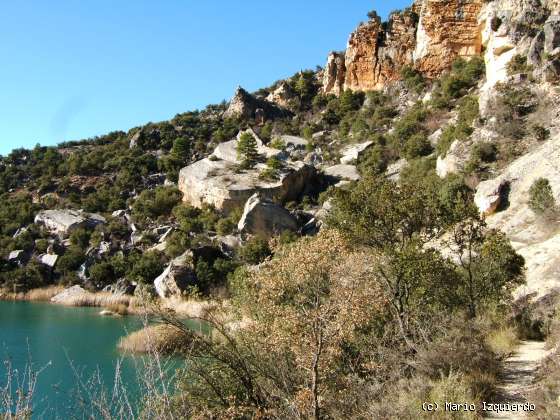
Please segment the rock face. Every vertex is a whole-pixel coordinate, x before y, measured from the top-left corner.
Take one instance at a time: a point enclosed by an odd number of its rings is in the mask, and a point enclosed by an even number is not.
[[[293,231],[297,231],[298,224],[294,216],[287,210],[281,206],[269,200],[260,197],[259,194],[255,194],[247,200],[244,209],[243,214],[238,224],[239,231],[267,238],[281,233],[286,230]]]
[[[178,185],[179,189],[184,193],[184,201],[196,207],[200,207],[204,204],[209,204],[220,210],[227,212],[244,205],[247,200],[257,191],[269,199],[281,203],[297,199],[302,193],[315,184],[317,176],[315,168],[302,162],[283,161],[283,168],[279,171],[277,179],[264,179],[259,176],[267,167],[259,162],[254,168],[242,171],[235,170],[239,162],[236,149],[238,140],[242,132],[240,132],[237,139],[219,144],[210,158],[206,158],[184,168],[180,171]],[[266,147],[250,128],[247,132],[255,137],[257,144],[257,151],[263,159],[273,156],[282,157],[282,151]],[[284,136],[283,140],[288,146],[303,147],[305,140],[290,136]]]
[[[420,19],[418,25],[417,41],[414,53],[415,67],[429,77],[437,77],[445,70],[449,68],[455,58],[460,57],[469,57],[480,54],[482,50],[481,32],[479,28],[478,17],[484,3],[484,0],[424,0],[419,8]]]
[[[35,223],[44,225],[46,229],[53,233],[64,236],[81,227],[92,226],[106,223],[106,219],[101,216],[96,214],[90,214],[74,210],[46,210],[38,213],[35,218]]]
[[[266,119],[272,119],[286,117],[290,116],[290,112],[277,106],[269,101],[260,99],[255,97],[239,86],[227,109],[224,113],[224,117],[240,117],[249,119],[253,119],[259,117]]]
[[[535,292],[540,297],[555,289],[560,289],[559,271],[560,263],[560,235],[551,224],[539,219],[528,206],[529,196],[529,190],[534,181],[539,178],[545,178],[549,180],[556,202],[560,202],[560,170],[557,165],[560,160],[560,136],[556,136],[510,164],[502,174],[494,179],[482,182],[477,189],[477,204],[482,211],[487,207],[490,211],[494,206],[496,194],[492,194],[502,185],[509,185],[509,192],[503,210],[487,216],[486,220],[489,227],[499,229],[508,235],[514,247],[526,260],[526,273],[527,285],[517,291],[516,296]]]
[[[167,298],[173,296],[180,296],[182,293],[189,285],[196,284],[196,276],[194,271],[192,251],[187,251],[182,255],[172,260],[163,273],[154,280],[154,286],[158,295],[163,298]]]
[[[180,170],[178,186],[184,195],[184,201],[196,207],[200,207],[204,204],[209,204],[226,213],[236,208],[243,206],[247,199],[257,192],[270,199],[281,203],[295,200],[308,188],[312,187],[317,174],[315,168],[300,162],[287,164],[279,174],[278,179],[268,180],[260,178],[260,171],[264,170],[265,165],[259,165],[254,169],[247,170],[239,173],[235,172],[235,165],[228,161],[204,159]]]
[[[479,102],[482,116],[486,115],[488,104],[494,93],[493,88],[497,83],[505,82],[508,77],[507,65],[515,55],[527,55],[528,63],[534,66],[539,66],[544,55],[545,36],[544,32],[539,31],[535,34],[530,28],[541,26],[545,21],[549,12],[543,6],[539,0],[495,0],[484,5],[479,16],[479,23],[486,67],[486,82],[481,91]],[[553,38],[549,34],[549,39]]]
[[[458,57],[469,57],[482,53],[482,39],[478,18],[484,4],[484,0],[419,0],[410,9],[392,14],[386,24],[382,23],[379,17],[374,16],[366,23],[362,24],[350,35],[345,54],[331,53],[328,58],[323,77],[323,92],[338,94],[344,89],[359,90],[378,90],[400,78],[400,69],[404,66],[413,66],[430,78],[436,77],[449,68],[454,59]]]
[[[276,104],[281,107],[286,108],[290,106],[290,101],[296,97],[296,94],[289,84],[285,81],[281,81],[277,88],[268,95],[266,99],[268,101]]]
[[[323,76],[323,92],[338,95],[344,90],[345,76],[346,72],[345,63],[345,58],[343,53],[331,52],[328,57]]]

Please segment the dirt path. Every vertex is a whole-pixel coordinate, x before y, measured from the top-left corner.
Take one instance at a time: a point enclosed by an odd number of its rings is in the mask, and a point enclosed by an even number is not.
[[[537,369],[541,362],[549,353],[545,350],[545,342],[529,341],[522,341],[514,354],[505,360],[504,365],[504,371],[503,376],[499,379],[501,384],[498,389],[500,395],[499,400],[494,403],[526,403],[525,394],[529,391]],[[489,413],[484,417],[492,419],[508,419],[512,420],[523,419],[529,417],[523,412],[501,412],[499,413]]]

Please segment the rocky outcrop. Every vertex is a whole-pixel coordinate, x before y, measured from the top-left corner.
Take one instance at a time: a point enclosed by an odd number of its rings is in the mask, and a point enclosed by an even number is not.
[[[560,160],[560,136],[556,136],[510,164],[502,174],[494,179],[482,182],[477,189],[478,204],[481,211],[486,207],[490,210],[494,207],[498,194],[491,194],[498,190],[500,186],[508,185],[507,197],[502,195],[503,199],[508,199],[503,203],[503,210],[487,216],[486,220],[489,227],[501,230],[508,235],[515,249],[525,258],[527,285],[517,291],[516,296],[532,293],[542,296],[555,289],[560,289],[560,278],[558,268],[560,264],[560,235],[554,227],[555,223],[550,223],[539,219],[529,207],[529,190],[536,179],[545,178],[549,180],[556,203],[560,202],[560,170],[557,165]],[[486,201],[481,200],[486,196]]]
[[[182,255],[172,260],[161,275],[154,280],[154,286],[158,295],[162,298],[167,298],[173,296],[180,296],[186,289],[190,285],[196,284],[196,277],[194,269],[192,251],[187,251]]]
[[[85,289],[78,285],[73,286],[68,288],[59,293],[51,298],[51,302],[56,303],[63,304],[67,304],[80,297],[89,293]]]
[[[419,8],[419,18],[417,40],[414,52],[415,67],[430,78],[436,77],[449,68],[453,61],[458,57],[470,57],[481,54],[482,48],[481,32],[479,28],[478,20],[484,1],[480,0],[424,0]]]
[[[263,179],[259,175],[267,166],[260,164],[256,168],[240,172],[236,171],[235,165],[228,161],[204,159],[180,170],[178,186],[184,195],[184,201],[196,207],[200,207],[204,204],[209,204],[226,213],[236,208],[243,206],[247,199],[257,192],[274,201],[281,202],[294,201],[303,194],[306,189],[312,187],[317,174],[315,168],[300,162],[286,164],[276,179]]]
[[[288,108],[292,100],[297,97],[296,93],[294,91],[287,81],[281,81],[277,87],[267,96],[266,100],[270,102],[274,103],[284,108]]]
[[[285,110],[266,100],[260,99],[252,95],[242,88],[238,87],[227,109],[224,113],[224,117],[239,117],[249,119],[261,119],[263,121],[266,119],[271,119],[287,117],[291,115],[289,111]]]
[[[43,225],[48,230],[52,233],[64,236],[81,227],[92,227],[97,225],[106,223],[106,219],[99,215],[86,213],[82,211],[70,210],[46,210],[38,213],[35,218],[35,223]]]
[[[199,208],[204,204],[209,204],[226,213],[243,205],[254,193],[258,192],[269,199],[281,203],[295,200],[316,183],[317,173],[314,167],[299,161],[295,162],[288,160],[289,155],[277,149],[270,148],[264,145],[252,129],[245,131],[254,136],[257,144],[257,150],[263,161],[269,157],[276,156],[282,160],[282,168],[277,172],[277,176],[273,179],[261,177],[262,172],[268,168],[264,163],[257,163],[254,168],[240,171],[238,167],[239,162],[236,150],[241,131],[235,140],[218,145],[212,155],[182,169],[179,174],[178,188],[184,193],[184,201]],[[297,137],[283,135],[282,139],[287,146],[295,149],[304,147],[306,141]]]
[[[547,18],[549,11],[543,6],[539,0],[495,0],[484,5],[479,16],[479,23],[486,67],[486,81],[481,90],[479,102],[482,116],[486,115],[489,103],[495,92],[493,88],[497,84],[508,80],[508,63],[517,55],[526,56],[529,64],[534,66],[536,71],[542,65],[545,40],[545,32],[532,30],[543,24]]]
[[[370,147],[374,143],[371,141],[367,141],[367,142],[356,144],[349,145],[342,149],[341,152],[342,157],[340,159],[340,164],[349,164],[357,161],[360,155]]]
[[[328,93],[339,94],[343,89],[360,90],[369,90],[382,89],[389,81],[399,80],[399,71],[402,66],[412,64],[412,54],[414,49],[417,15],[408,9],[406,12],[392,14],[387,25],[383,24],[380,18],[375,16],[366,23],[360,24],[356,30],[350,35],[345,55],[338,53],[331,53],[328,58],[323,77],[323,92]]]
[[[450,67],[451,63],[458,57],[470,57],[482,53],[482,37],[479,22],[479,15],[484,4],[484,0],[419,0],[411,8],[404,11],[391,14],[387,23],[382,23],[378,16],[373,16],[367,23],[363,23],[350,35],[345,54],[331,53],[328,57],[323,76],[323,92],[338,94],[344,89],[359,90],[378,90],[400,78],[400,70],[404,65],[418,68],[427,78],[435,78]]]
[[[279,150],[267,147],[266,147],[262,141],[250,127],[248,130],[240,131],[235,139],[227,142],[221,143],[217,146],[211,156],[216,159],[234,163],[242,163],[238,158],[237,149],[237,145],[242,134],[247,133],[253,136],[257,145],[257,153],[264,158],[266,158],[280,154]]]
[[[267,238],[286,231],[297,231],[298,225],[296,218],[287,210],[281,206],[254,193],[247,201],[241,218],[238,223],[238,230],[242,232]]]
[[[323,85],[322,89],[324,93],[330,93],[338,95],[344,90],[345,77],[346,73],[344,53],[335,52],[331,52],[327,59],[327,63],[324,70],[323,77]]]

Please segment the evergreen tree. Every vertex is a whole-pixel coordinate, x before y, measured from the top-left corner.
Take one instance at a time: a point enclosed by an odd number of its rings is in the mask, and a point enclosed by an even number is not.
[[[240,137],[237,145],[237,149],[238,159],[242,161],[242,167],[249,168],[253,167],[256,163],[258,156],[257,144],[256,140],[252,134],[245,132]]]

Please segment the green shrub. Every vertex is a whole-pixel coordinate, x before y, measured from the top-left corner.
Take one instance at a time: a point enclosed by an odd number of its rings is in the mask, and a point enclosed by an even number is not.
[[[127,278],[132,281],[136,281],[140,283],[150,284],[163,272],[165,261],[162,254],[158,252],[146,252],[140,256],[140,258],[134,262],[131,269],[127,274]]]
[[[407,140],[404,149],[404,154],[407,159],[413,159],[419,157],[426,156],[432,152],[432,147],[426,136],[423,134],[415,134]]]
[[[556,206],[554,196],[548,179],[542,178],[538,178],[532,185],[529,191],[530,198],[529,203],[530,208],[538,215],[550,214],[550,213],[555,211]]]
[[[162,216],[170,216],[172,209],[181,201],[183,194],[175,187],[158,187],[154,190],[144,190],[135,201],[132,207],[132,212],[135,218],[142,222],[148,219],[156,220],[158,218]]]
[[[269,147],[280,150],[282,150],[285,148],[285,144],[283,140],[279,137],[275,137],[269,145]]]
[[[263,239],[258,237],[254,237],[247,242],[244,247],[240,249],[239,254],[240,259],[245,263],[253,265],[258,264],[262,262],[271,255],[271,250],[267,241]]]
[[[426,85],[424,78],[420,72],[413,68],[409,66],[404,66],[401,70],[401,76],[404,82],[406,87],[410,90],[414,92],[419,93],[423,91]]]

